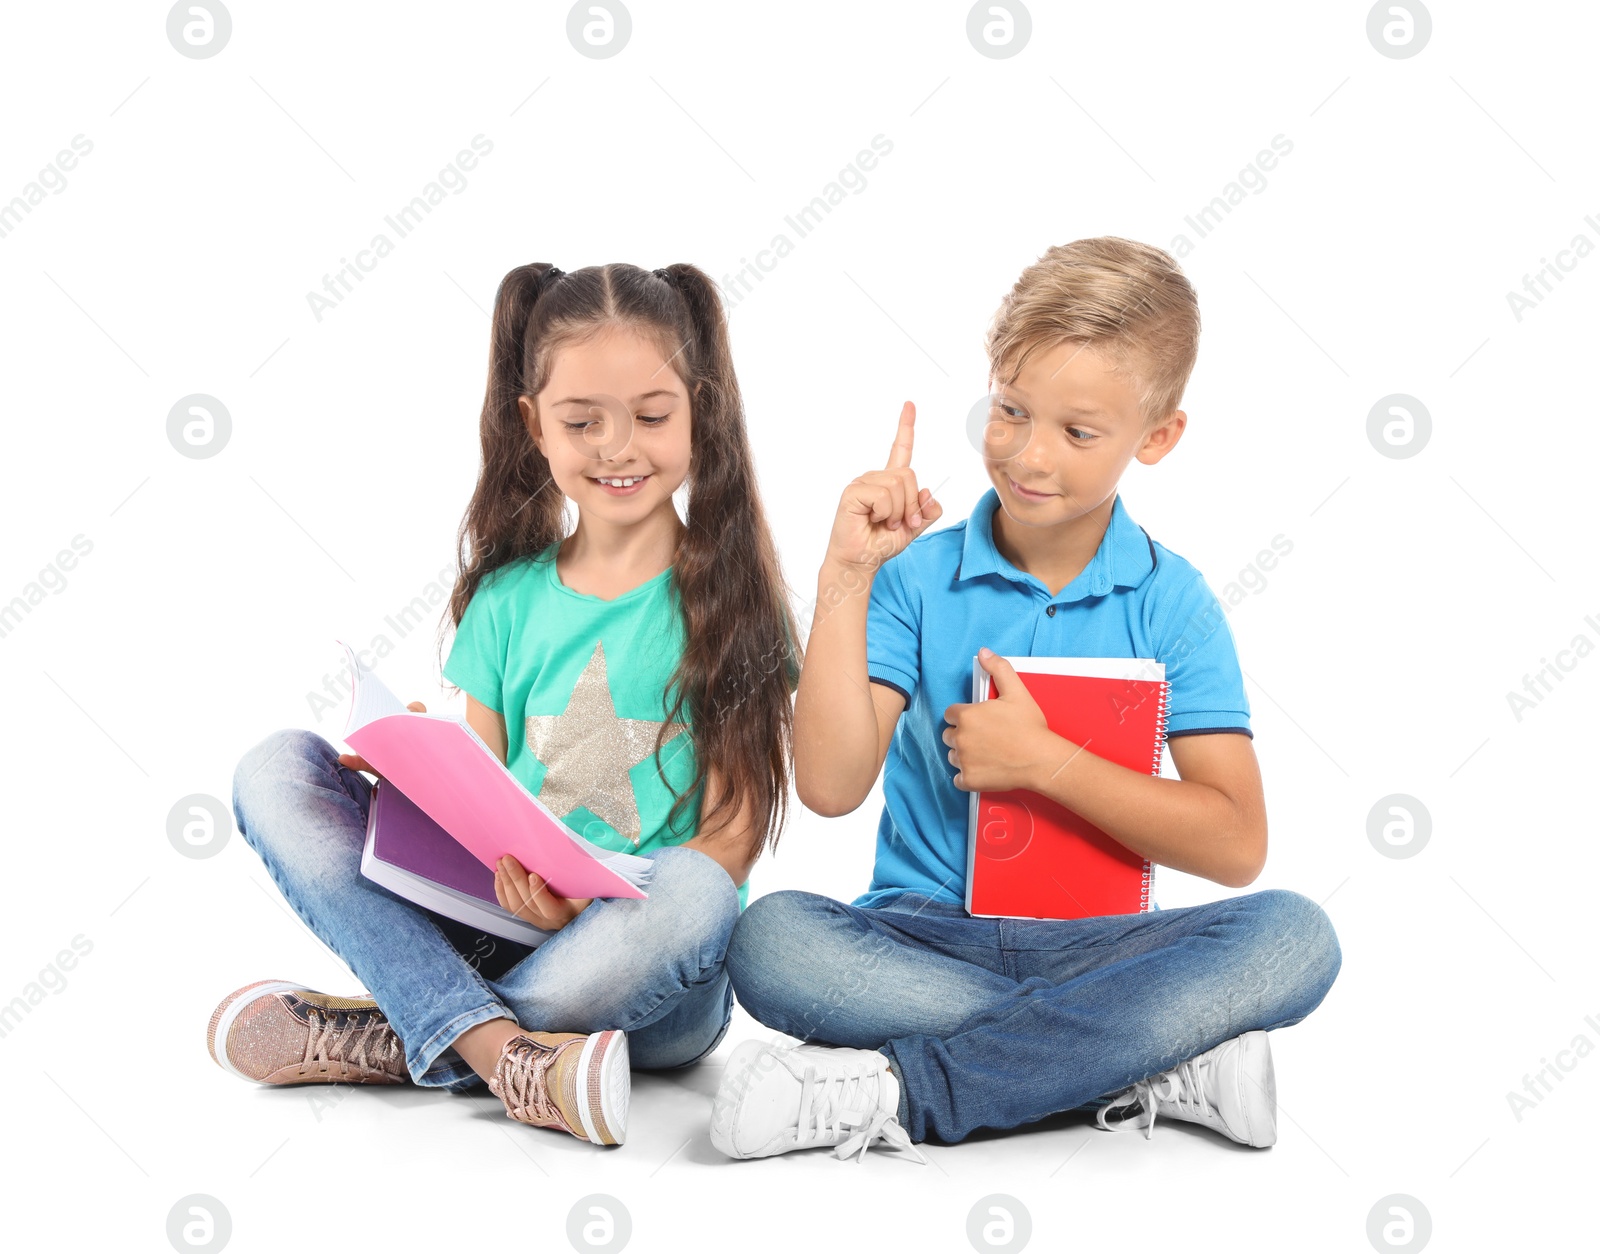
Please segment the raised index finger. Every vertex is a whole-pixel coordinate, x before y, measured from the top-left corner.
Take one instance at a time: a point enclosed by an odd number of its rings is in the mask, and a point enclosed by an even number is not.
[[[900,417],[899,424],[886,467],[888,469],[908,468],[911,464],[915,411],[915,405],[908,400],[904,405]]]

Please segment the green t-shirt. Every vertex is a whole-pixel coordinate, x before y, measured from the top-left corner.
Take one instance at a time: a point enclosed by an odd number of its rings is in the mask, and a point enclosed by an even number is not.
[[[443,673],[444,678],[505,718],[508,770],[569,827],[602,849],[640,854],[690,839],[697,831],[701,797],[694,796],[674,826],[667,825],[675,794],[689,790],[695,772],[694,739],[686,722],[674,723],[661,749],[659,771],[653,752],[657,732],[670,707],[666,692],[683,647],[683,620],[671,568],[611,600],[571,590],[558,579],[553,544],[539,555],[515,560],[485,576],[470,601],[458,627]],[[740,909],[747,905],[748,883],[738,886]]]

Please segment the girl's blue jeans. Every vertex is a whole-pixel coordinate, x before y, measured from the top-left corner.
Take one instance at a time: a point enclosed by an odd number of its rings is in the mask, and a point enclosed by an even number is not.
[[[752,901],[737,923],[726,955],[727,968],[741,1005],[765,1026],[811,1042],[881,1051],[900,1080],[899,1122],[914,1141],[957,1142],[978,1128],[1008,1129],[1062,1111],[1083,1108],[1246,1031],[1294,1025],[1321,1003],[1341,965],[1340,949],[1331,922],[1317,903],[1289,890],[1266,890],[1192,907],[1067,921],[973,918],[961,906],[906,892],[880,908],[861,908],[807,892],[778,891]]]
[[[732,990],[724,968],[725,949],[739,912],[737,891],[725,869],[699,850],[672,846],[652,852],[656,864],[647,899],[597,899],[537,949],[487,935],[410,902],[362,876],[359,870],[372,785],[362,775],[338,764],[338,750],[313,732],[287,729],[270,735],[242,758],[236,771],[232,798],[237,825],[299,917],[348,965],[382,1010],[403,1043],[408,1073],[416,1084],[464,1090],[484,1083],[451,1046],[462,1031],[493,1018],[512,1018],[525,1030],[588,1033],[612,1028],[627,1031],[631,1066],[647,1069],[682,1066],[701,1059],[719,1044],[731,1020]]]

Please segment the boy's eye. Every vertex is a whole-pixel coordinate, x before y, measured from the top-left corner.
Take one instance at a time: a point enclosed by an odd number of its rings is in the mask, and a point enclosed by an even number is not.
[[[998,407],[1005,416],[1010,420],[1016,422],[1020,422],[1027,421],[1028,417],[1026,413],[1014,406],[1002,403]]]
[[[1066,429],[1069,435],[1076,440],[1086,441],[1095,438],[1092,434],[1075,427],[1068,426]]]

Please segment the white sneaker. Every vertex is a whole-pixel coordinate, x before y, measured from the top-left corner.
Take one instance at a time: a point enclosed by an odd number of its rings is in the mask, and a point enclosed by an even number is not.
[[[884,1054],[871,1050],[813,1045],[784,1046],[751,1039],[740,1044],[730,1058],[712,1105],[711,1142],[719,1151],[733,1158],[754,1158],[822,1145],[834,1146],[840,1160],[859,1149],[858,1162],[878,1139],[908,1150],[921,1162],[927,1163],[897,1120],[899,1086]]]
[[[1157,1113],[1207,1126],[1240,1143],[1264,1149],[1276,1141],[1275,1077],[1266,1032],[1257,1029],[1232,1038],[1168,1071],[1142,1080],[1113,1098],[1096,1116],[1100,1128],[1115,1131],[1144,1127],[1149,1138]],[[1110,1111],[1138,1105],[1141,1115],[1110,1123],[1106,1117]]]

